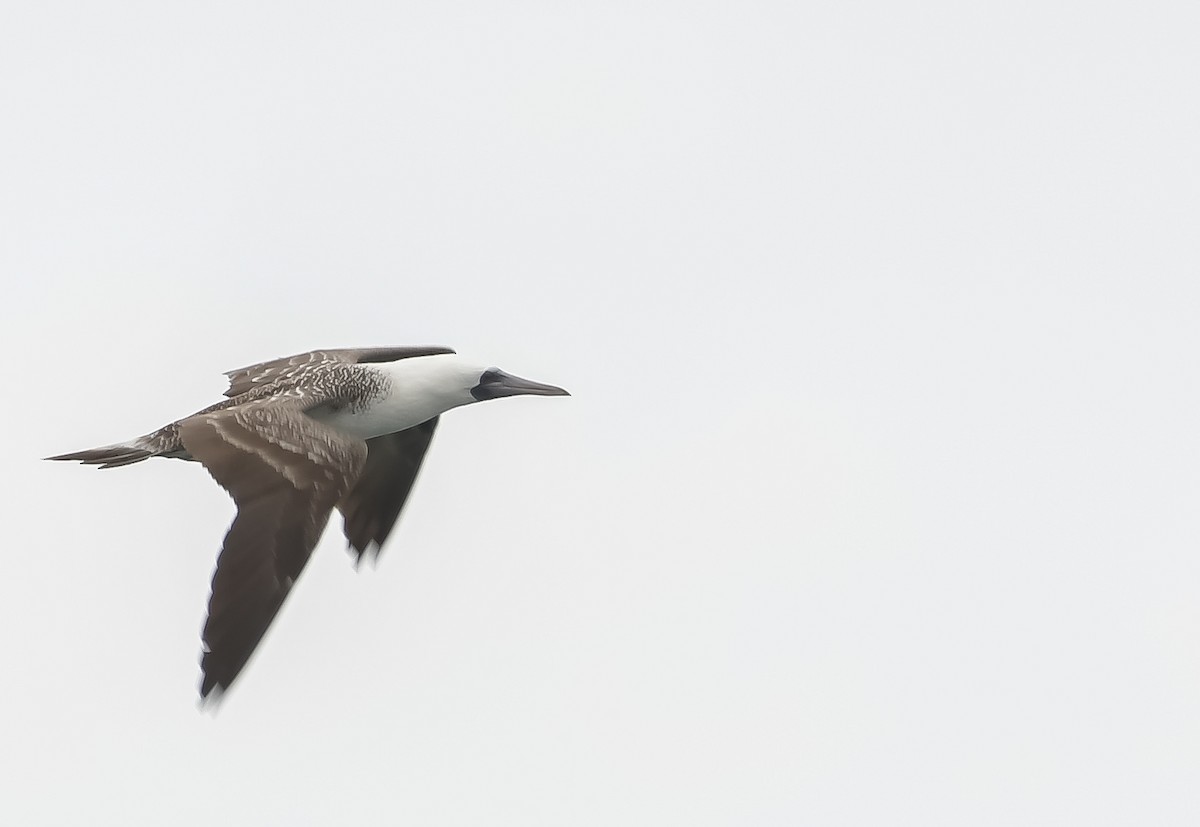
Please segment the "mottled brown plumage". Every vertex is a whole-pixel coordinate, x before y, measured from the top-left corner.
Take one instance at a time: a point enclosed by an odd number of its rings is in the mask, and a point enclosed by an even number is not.
[[[51,457],[55,460],[77,460],[109,469],[159,456],[199,461],[233,498],[238,510],[218,557],[203,635],[201,697],[216,697],[236,679],[273,620],[316,545],[334,507],[343,511],[346,536],[359,561],[370,552],[375,556],[390,533],[413,486],[436,425],[436,418],[413,428],[366,441],[345,435],[307,415],[307,411],[323,406],[357,404],[377,391],[374,375],[355,372],[352,366],[454,352],[443,346],[325,350],[260,363],[226,373],[230,380],[226,399],[141,438],[136,446],[114,446]]]
[[[304,414],[304,406],[314,399],[290,394],[281,394],[187,419],[180,425],[180,437],[188,453],[202,464],[235,501],[239,509],[219,554],[203,637],[201,697],[230,686],[265,633],[308,560],[336,504],[357,480],[369,453],[364,441],[346,436]]]
[[[442,412],[466,404],[520,394],[567,395],[567,391],[461,361],[447,347],[397,347],[323,350],[277,359],[230,371],[226,399],[129,442],[52,457],[113,468],[158,456],[200,462],[235,501],[238,510],[218,556],[203,634],[201,698],[212,702],[233,684],[275,618],[312,553],[335,506],[343,513],[345,534],[359,565],[364,557],[377,558],[409,496]]]
[[[320,350],[263,362],[226,372],[230,385],[224,396],[235,397],[281,381],[294,383],[305,378],[320,374],[323,368],[339,364],[365,364],[389,362],[407,358],[455,353],[451,348],[432,346],[417,347],[392,347]]]

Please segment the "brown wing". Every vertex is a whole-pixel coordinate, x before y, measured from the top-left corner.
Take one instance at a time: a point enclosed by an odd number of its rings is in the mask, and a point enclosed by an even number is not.
[[[412,489],[437,425],[437,417],[415,427],[367,440],[368,454],[365,466],[355,485],[337,506],[343,515],[345,536],[357,555],[354,565],[358,566],[370,551],[377,560],[382,545],[389,535]]]
[[[279,380],[293,377],[320,365],[337,362],[350,364],[358,363],[388,362],[411,357],[455,353],[451,348],[435,346],[411,346],[407,347],[394,347],[318,350],[255,364],[225,373],[231,383],[224,395],[228,397],[233,397]]]
[[[180,435],[185,447],[233,497],[238,509],[218,558],[203,636],[201,698],[216,697],[233,683],[267,630],[311,554],[334,506],[355,483],[367,457],[366,444],[305,416],[297,398],[277,397],[189,418],[181,422]]]

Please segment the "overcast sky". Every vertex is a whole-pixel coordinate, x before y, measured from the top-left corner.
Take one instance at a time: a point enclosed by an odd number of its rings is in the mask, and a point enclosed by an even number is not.
[[[4,563],[0,578],[0,821],[6,824],[821,825],[1193,825],[1200,822],[1200,324],[1200,64],[1195,3],[559,3],[61,3],[7,2],[0,32],[0,329],[5,385]],[[259,653],[215,716],[196,709],[199,636],[212,568],[233,504],[198,465],[159,461],[104,473],[37,458],[139,435],[218,399],[224,370],[316,346],[447,344],[481,362],[571,389],[571,399],[514,398],[446,415],[408,509],[376,569],[352,570],[336,517]]]

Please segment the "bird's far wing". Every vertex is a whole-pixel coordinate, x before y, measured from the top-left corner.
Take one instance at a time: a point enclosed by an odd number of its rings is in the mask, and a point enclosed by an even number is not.
[[[317,350],[255,364],[226,372],[230,385],[224,396],[234,397],[258,387],[268,385],[278,380],[291,378],[318,366],[336,362],[351,364],[356,363],[387,362],[411,357],[454,353],[453,349],[437,346],[410,346],[406,347],[393,347]]]
[[[233,683],[269,627],[310,556],[335,505],[354,484],[365,465],[367,450],[365,442],[340,433],[304,414],[299,396],[282,395],[188,418],[181,423],[180,436],[185,447],[231,495],[239,508],[219,554],[203,635],[201,699],[215,699]]]
[[[354,565],[358,566],[370,551],[377,560],[381,548],[391,531],[412,489],[437,425],[436,417],[416,426],[399,432],[367,440],[368,454],[365,466],[357,482],[337,506],[344,516],[344,531],[350,546],[357,555]]]

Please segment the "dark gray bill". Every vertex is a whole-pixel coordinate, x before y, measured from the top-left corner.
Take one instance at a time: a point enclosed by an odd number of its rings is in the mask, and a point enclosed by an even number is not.
[[[514,376],[494,368],[486,371],[481,375],[479,384],[471,390],[472,395],[479,401],[517,395],[536,395],[547,396],[570,395],[565,389],[552,385],[540,383]]]

